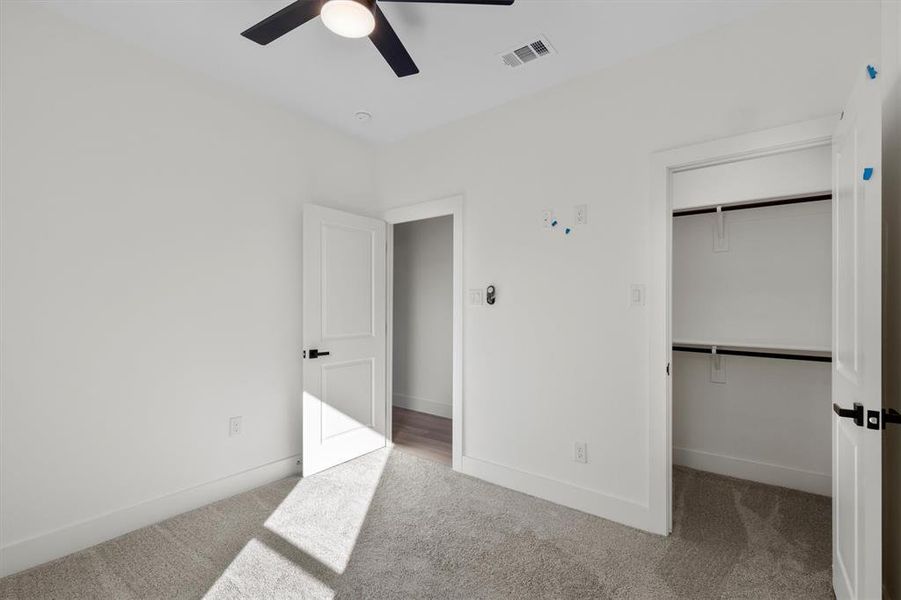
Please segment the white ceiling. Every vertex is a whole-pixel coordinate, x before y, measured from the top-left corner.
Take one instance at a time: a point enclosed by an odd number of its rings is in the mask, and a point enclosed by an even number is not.
[[[360,137],[377,142],[392,141],[504,103],[748,15],[772,3],[768,0],[667,0],[659,1],[555,0],[518,0],[510,7],[393,3],[379,3],[421,70],[421,74],[398,80],[368,39],[352,40],[333,35],[317,18],[264,48],[242,37],[239,32],[290,3],[291,0],[236,0],[124,1],[60,0],[49,4],[75,20],[127,40],[195,70],[235,84]],[[513,69],[501,64],[496,54],[533,40],[538,33],[547,36],[559,54]],[[362,110],[374,114],[368,123],[356,122],[354,112]]]

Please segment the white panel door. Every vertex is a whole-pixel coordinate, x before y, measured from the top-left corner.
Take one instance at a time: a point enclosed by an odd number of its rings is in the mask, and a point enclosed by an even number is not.
[[[303,475],[307,476],[386,446],[386,224],[381,221],[308,204],[303,213],[303,328],[304,346],[303,443]]]
[[[833,138],[834,173],[833,208],[833,362],[832,378],[833,410],[832,442],[833,508],[833,586],[837,599],[876,600],[882,596],[881,563],[881,243],[881,109],[878,79],[864,75],[855,87]]]

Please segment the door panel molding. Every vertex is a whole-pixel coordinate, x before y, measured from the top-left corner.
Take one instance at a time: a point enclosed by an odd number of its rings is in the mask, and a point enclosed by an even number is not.
[[[386,446],[386,297],[386,258],[385,254],[386,224],[380,220],[313,205],[305,205],[303,219],[303,334],[305,354],[303,373],[303,471],[306,476]],[[320,350],[315,358],[310,350]]]

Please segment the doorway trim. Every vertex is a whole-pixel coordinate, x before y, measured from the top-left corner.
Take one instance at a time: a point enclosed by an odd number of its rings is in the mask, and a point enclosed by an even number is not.
[[[672,325],[671,320],[672,298],[672,177],[677,172],[724,164],[831,144],[832,134],[838,120],[838,115],[654,153],[650,161],[650,198],[649,215],[650,265],[647,292],[650,373],[649,390],[649,488],[650,530],[667,536],[672,530],[672,379],[668,373],[672,361]]]
[[[381,217],[388,223],[387,240],[387,350],[386,397],[387,401],[386,436],[390,443],[393,435],[392,410],[393,402],[393,333],[394,225],[414,221],[449,215],[453,216],[452,276],[453,280],[452,325],[453,348],[452,354],[452,468],[456,471],[461,471],[463,451],[463,223],[463,194],[392,209],[385,212]]]

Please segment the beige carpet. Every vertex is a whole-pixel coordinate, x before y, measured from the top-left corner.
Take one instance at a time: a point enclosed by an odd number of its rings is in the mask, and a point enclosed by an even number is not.
[[[177,517],[0,581],[2,599],[49,598],[71,599],[192,598],[238,599],[361,598],[640,598],[831,598],[830,499],[678,468],[676,472],[675,528],[670,538],[658,537],[457,474],[444,466],[397,451],[383,450],[310,478],[284,480]]]

